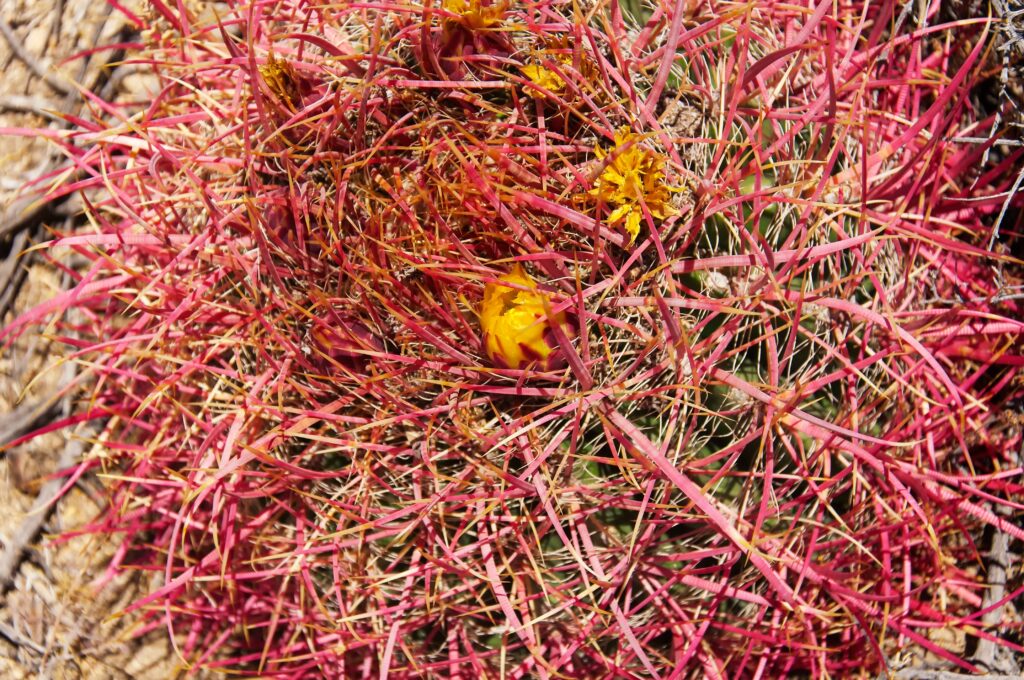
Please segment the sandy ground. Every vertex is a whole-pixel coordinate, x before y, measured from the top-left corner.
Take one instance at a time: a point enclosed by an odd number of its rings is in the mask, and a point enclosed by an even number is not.
[[[104,494],[101,478],[87,476],[54,507],[33,510],[49,476],[61,467],[61,460],[81,451],[82,444],[56,432],[0,454],[0,537],[3,547],[0,577],[0,678],[171,678],[184,672],[162,628],[140,636],[138,618],[115,615],[147,585],[140,576],[122,575],[99,588],[108,559],[117,548],[117,537],[84,537],[62,543],[53,543],[52,536],[87,523],[102,506]],[[0,0],[0,31],[13,36],[23,54],[19,55],[7,35],[0,37],[0,127],[35,128],[60,125],[46,111],[76,109],[76,98],[61,93],[69,80],[93,84],[106,55],[97,55],[83,74],[80,60],[61,67],[59,63],[85,46],[112,40],[124,26],[120,17],[95,0]],[[61,349],[39,334],[21,339],[13,349],[0,354],[0,440],[31,421],[35,406],[54,402],[39,424],[73,408],[69,399],[53,399],[74,373],[60,364]],[[55,215],[33,232],[23,231],[13,239],[0,235],[0,311],[4,326],[18,313],[53,295],[63,284],[55,269],[37,257],[16,262],[15,254],[34,241],[45,239],[46,226],[63,228],[75,206],[67,204],[69,216]],[[19,217],[28,205],[18,197],[18,187],[43,173],[55,161],[52,148],[43,141],[0,134],[0,230]],[[118,96],[138,96],[146,83],[131,76],[116,79]],[[28,542],[17,538],[44,517],[40,531]],[[17,559],[11,558],[20,543],[26,546]]]

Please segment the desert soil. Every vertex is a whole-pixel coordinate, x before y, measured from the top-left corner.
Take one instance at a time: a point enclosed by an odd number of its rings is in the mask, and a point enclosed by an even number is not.
[[[105,499],[102,475],[85,476],[54,508],[37,508],[49,489],[46,480],[63,465],[61,459],[88,447],[89,443],[56,432],[0,454],[0,589],[0,678],[172,678],[184,672],[163,628],[144,633],[137,617],[115,615],[147,585],[143,575],[121,575],[101,587],[108,561],[118,546],[118,536],[89,536],[55,544],[51,539],[62,531],[82,526],[93,518]],[[80,100],[67,83],[94,84],[107,54],[95,54],[83,74],[81,59],[62,66],[60,62],[89,46],[116,39],[126,22],[103,3],[92,0],[0,0],[0,128],[60,128],[51,111],[80,111]],[[60,395],[75,372],[60,363],[62,350],[42,333],[21,339],[13,349],[0,354],[0,440],[7,440],[40,410],[45,412],[36,422],[41,424],[71,410],[71,400]],[[18,253],[33,242],[45,240],[48,227],[61,228],[75,216],[75,204],[69,203],[32,229],[22,230],[13,240],[0,234],[0,327],[7,324],[15,315],[52,296],[64,285],[57,270],[39,256],[17,260]],[[17,191],[24,182],[41,176],[60,159],[45,141],[0,134],[0,230],[33,209]],[[123,68],[106,70],[117,75],[108,90],[122,97],[145,97],[146,79]],[[39,532],[29,531],[43,517]]]

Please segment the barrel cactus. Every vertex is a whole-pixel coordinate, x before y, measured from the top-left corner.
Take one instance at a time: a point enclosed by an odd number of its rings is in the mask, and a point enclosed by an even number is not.
[[[974,95],[992,82],[992,22],[946,18],[937,2],[782,3],[448,0],[418,4],[282,0],[233,3],[204,19],[187,5],[151,0],[135,59],[160,77],[160,95],[140,108],[97,101],[94,118],[55,138],[77,170],[44,186],[44,198],[75,191],[86,197],[86,220],[49,246],[78,256],[72,292],[17,319],[4,333],[10,340],[73,306],[83,312],[74,327],[55,321],[90,380],[81,411],[102,430],[84,470],[107,470],[108,507],[82,531],[115,532],[124,542],[110,568],[152,570],[161,581],[128,608],[173,633],[190,667],[269,677],[870,677],[930,654],[952,667],[979,668],[968,652],[944,645],[935,631],[951,630],[1019,652],[1018,624],[982,618],[1020,595],[1020,576],[993,600],[984,560],[992,532],[1020,540],[1021,353],[1020,262],[1012,257],[1020,147],[994,147],[993,116]]]

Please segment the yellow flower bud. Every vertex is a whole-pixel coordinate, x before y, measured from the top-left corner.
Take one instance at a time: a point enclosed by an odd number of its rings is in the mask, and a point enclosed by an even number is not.
[[[442,8],[447,11],[460,17],[463,23],[471,29],[481,30],[494,26],[500,22],[506,10],[506,5],[503,1],[484,4],[483,0],[442,0]]]
[[[536,282],[517,264],[512,271],[495,282],[486,285],[480,317],[485,353],[497,365],[517,369],[532,365],[541,370],[551,370],[557,367],[560,353],[551,329],[553,323],[557,323],[569,337],[572,333],[564,313],[552,314],[550,297],[537,289]]]
[[[543,66],[533,64],[522,66],[521,71],[525,77],[544,90],[553,94],[560,94],[564,89],[566,84],[556,72]],[[527,89],[526,94],[531,97],[541,97],[544,93],[539,93],[535,90],[531,89]]]

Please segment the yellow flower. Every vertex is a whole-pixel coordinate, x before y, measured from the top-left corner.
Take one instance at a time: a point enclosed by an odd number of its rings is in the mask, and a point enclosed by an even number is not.
[[[544,90],[553,94],[560,94],[566,85],[562,78],[554,71],[543,66],[534,64],[522,66],[521,71],[523,75],[536,85]],[[526,92],[528,96],[534,97],[543,96],[543,94],[533,89],[527,89]]]
[[[260,65],[258,69],[268,88],[281,102],[287,105],[290,110],[295,110],[294,101],[299,98],[298,77],[293,66],[286,60],[278,60],[272,53],[267,56],[266,64]]]
[[[585,50],[575,47],[567,35],[548,36],[544,41],[544,48],[534,52],[535,60],[552,64],[580,87],[588,90],[591,97],[600,98],[601,92],[586,85],[596,82],[599,78],[597,65]],[[520,67],[522,74],[534,84],[550,93],[557,95],[564,95],[569,86],[566,78],[554,69],[540,63],[535,63]],[[525,93],[532,98],[542,98],[544,94],[533,88],[526,88]]]
[[[486,284],[480,317],[485,351],[490,360],[497,365],[517,369],[533,364],[541,370],[552,370],[557,362],[557,342],[551,335],[552,323],[557,323],[568,336],[572,333],[564,313],[550,314],[551,304],[549,297],[537,289],[536,282],[526,274],[520,265],[516,264],[512,272],[502,277],[496,282]]]
[[[642,136],[630,132],[628,128],[622,128],[615,134],[615,147],[607,151],[599,147],[594,150],[599,159],[611,156],[589,193],[613,208],[607,219],[607,223],[612,226],[624,225],[632,243],[639,234],[644,205],[655,219],[664,219],[679,212],[670,204],[671,193],[676,190],[665,184],[665,157],[642,145]]]
[[[488,28],[500,22],[505,12],[506,6],[504,2],[496,2],[484,5],[482,0],[442,0],[442,8],[447,11],[459,16],[464,24],[469,28],[478,30]]]

